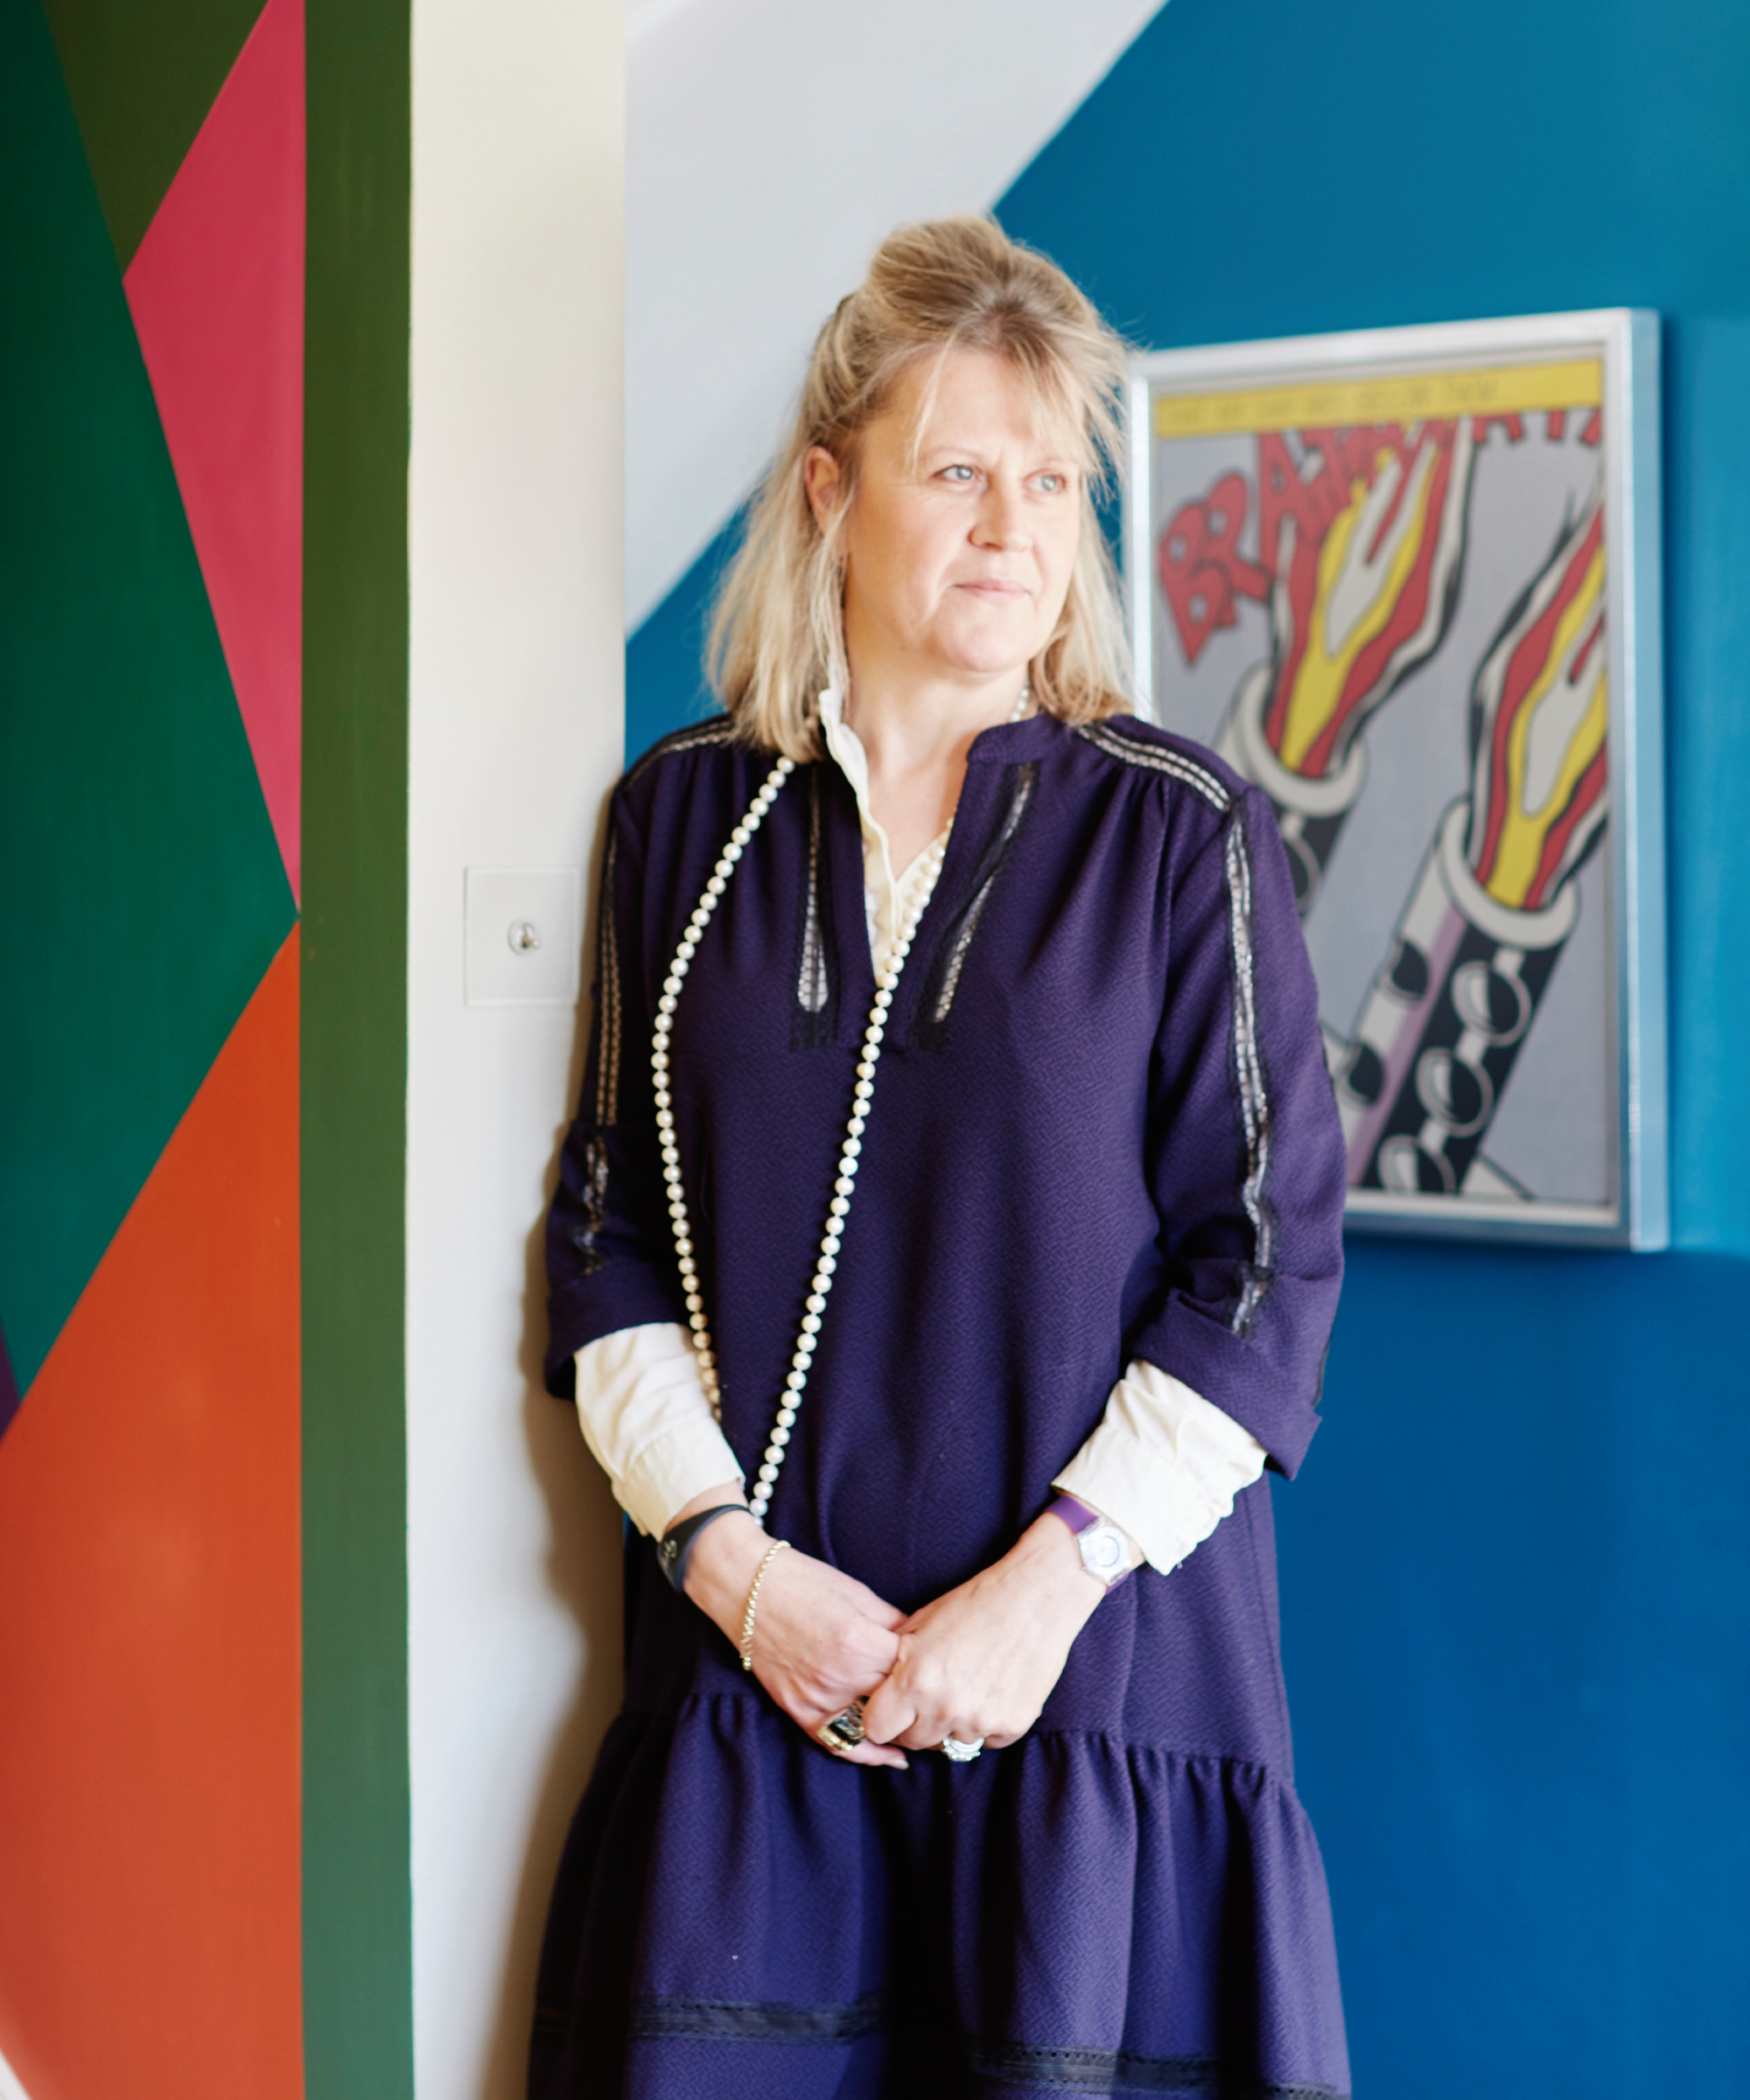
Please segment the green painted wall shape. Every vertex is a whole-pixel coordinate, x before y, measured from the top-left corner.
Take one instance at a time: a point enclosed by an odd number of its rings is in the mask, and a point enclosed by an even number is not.
[[[125,270],[262,10],[262,0],[43,0],[116,257]]]
[[[9,206],[0,233],[0,972],[9,1018],[0,1035],[0,1320],[20,1389],[26,1389],[140,1186],[293,921],[294,909],[228,676],[97,196],[48,28],[32,0],[0,0],[0,189]]]
[[[312,2100],[410,2100],[414,2090],[408,1709],[404,1342],[408,683],[408,529],[411,24],[407,0],[310,0],[307,11],[309,219],[306,272],[302,989],[302,1144],[304,1448],[304,1978],[306,2090]]]

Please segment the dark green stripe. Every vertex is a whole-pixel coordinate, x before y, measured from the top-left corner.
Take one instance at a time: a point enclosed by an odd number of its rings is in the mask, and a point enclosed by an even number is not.
[[[407,0],[311,0],[308,16],[309,196],[306,349],[303,1053],[304,1811],[304,1930],[306,2076],[309,2100],[400,2100],[412,2093],[406,1614],[403,1284],[408,664],[407,486],[409,416],[410,18]]]

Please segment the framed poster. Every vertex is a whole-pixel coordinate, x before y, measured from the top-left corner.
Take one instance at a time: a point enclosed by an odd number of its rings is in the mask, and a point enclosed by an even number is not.
[[[1618,310],[1148,354],[1132,369],[1125,561],[1141,703],[1158,723],[1208,744],[1270,795],[1295,875],[1348,1150],[1350,1225],[1361,1228],[1651,1248],[1667,1242],[1657,317]]]

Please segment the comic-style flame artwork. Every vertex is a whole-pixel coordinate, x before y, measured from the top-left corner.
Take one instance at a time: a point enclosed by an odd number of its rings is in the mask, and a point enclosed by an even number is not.
[[[1597,843],[1606,816],[1607,696],[1606,676],[1604,524],[1600,488],[1559,542],[1549,563],[1509,615],[1497,643],[1478,673],[1474,692],[1472,816],[1466,842],[1467,858],[1484,890],[1504,904],[1534,909],[1547,902]]]
[[[1314,953],[1340,956],[1342,982],[1367,984],[1357,1008],[1326,1017],[1326,1047],[1344,1127],[1350,1186],[1389,1199],[1484,1200],[1499,1210],[1552,1192],[1528,1186],[1487,1150],[1502,1102],[1581,916],[1581,874],[1609,829],[1612,680],[1600,365],[1496,372],[1485,396],[1469,371],[1261,384],[1246,393],[1172,395],[1155,439],[1197,438],[1203,473],[1159,504],[1150,551],[1158,605],[1156,690],[1164,720],[1203,737],[1272,800]],[[1362,899],[1354,870],[1338,886],[1347,900],[1336,924],[1376,931],[1319,942],[1346,830],[1377,859],[1390,830],[1393,889]],[[1406,763],[1420,768],[1413,830],[1399,814],[1383,831],[1369,793],[1370,751],[1401,797]],[[1390,925],[1383,961],[1366,976],[1373,943]],[[1194,696],[1194,719],[1174,710],[1178,693]]]
[[[1237,598],[1268,598],[1272,654],[1238,688],[1216,747],[1270,793],[1278,810],[1303,912],[1310,906],[1346,816],[1365,783],[1362,728],[1409,673],[1437,648],[1449,620],[1463,560],[1466,501],[1474,444],[1468,417],[1413,424],[1261,434],[1257,441],[1258,563],[1238,553],[1250,496],[1242,476],[1225,475],[1201,500],[1181,506],[1159,538],[1158,570],[1187,660],[1194,662],[1216,626],[1234,625]]]
[[[1222,476],[1203,497],[1183,503],[1159,536],[1157,552],[1158,574],[1188,662],[1195,662],[1215,629],[1236,625],[1236,598],[1268,600],[1271,579],[1264,570],[1239,555],[1237,542],[1246,525],[1250,498],[1248,485],[1241,473]]]
[[[1429,1194],[1501,1193],[1502,1176],[1481,1158],[1480,1145],[1578,911],[1573,877],[1601,835],[1607,811],[1604,522],[1600,493],[1595,493],[1509,612],[1471,689],[1472,792],[1448,808],[1398,924],[1394,944],[1363,1004],[1351,1046],[1335,1060],[1351,1186]]]
[[[1260,542],[1264,563],[1273,572],[1271,681],[1263,724],[1267,744],[1290,773],[1322,780],[1340,769],[1363,723],[1438,642],[1449,616],[1461,560],[1473,444],[1467,418],[1418,426],[1304,432],[1298,462],[1283,438],[1269,433],[1259,438]]]

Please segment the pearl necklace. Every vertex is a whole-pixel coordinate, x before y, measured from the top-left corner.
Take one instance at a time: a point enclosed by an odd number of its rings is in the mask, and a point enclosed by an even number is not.
[[[816,1349],[855,1184],[876,1071],[895,989],[941,870],[948,840],[946,832],[928,849],[926,869],[911,890],[913,903],[898,925],[894,943],[880,973],[857,1067],[853,1098],[818,1258],[774,1423],[747,1506],[757,1521],[763,1521],[779,1477]],[[711,1339],[700,1289],[682,1178],[668,1077],[670,1039],[679,994],[698,944],[740,858],[795,766],[792,759],[780,755],[721,853],[686,928],[659,997],[653,1033],[652,1063],[657,1125],[668,1208],[699,1376],[716,1418],[721,1419],[721,1395]],[[1031,696],[1025,685],[1010,720],[1021,719]]]

